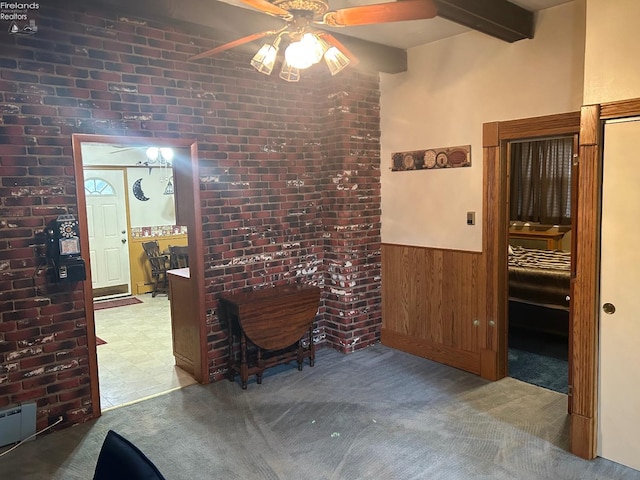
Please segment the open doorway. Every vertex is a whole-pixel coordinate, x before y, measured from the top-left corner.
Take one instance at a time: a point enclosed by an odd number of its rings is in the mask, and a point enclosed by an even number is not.
[[[569,375],[569,355],[570,293],[572,245],[572,227],[574,218],[573,171],[573,156],[577,147],[577,135],[558,136],[510,141],[506,143],[508,200],[507,204],[508,266],[508,372],[510,377],[568,395]]]
[[[141,244],[155,240],[168,254],[169,246],[184,245],[195,259],[201,250],[201,240],[191,247],[191,239],[198,239],[199,228],[194,221],[199,202],[184,201],[182,210],[178,211],[176,198],[179,189],[183,199],[196,195],[189,186],[198,180],[195,169],[195,142],[183,140],[156,140],[85,135],[74,135],[74,161],[82,249],[88,253],[88,271],[84,294],[87,316],[87,331],[95,417],[100,416],[101,409],[118,406],[198,381],[203,382],[202,362],[196,362],[198,367],[186,372],[175,366],[170,304],[167,289],[158,292]],[[193,322],[197,327],[193,336],[194,351],[206,352],[206,337],[200,334],[204,327],[204,308],[198,308]],[[175,152],[175,160],[167,161],[149,156],[148,148],[160,145]],[[201,298],[203,282],[198,280],[201,272],[196,266],[193,281],[194,298]],[[105,244],[105,237],[112,237],[112,244]],[[177,220],[179,213],[184,221],[182,226]],[[119,197],[119,203],[108,196]]]

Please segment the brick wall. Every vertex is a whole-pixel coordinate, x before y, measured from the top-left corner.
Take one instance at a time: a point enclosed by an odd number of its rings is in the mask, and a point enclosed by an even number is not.
[[[72,133],[197,139],[199,152],[210,376],[214,381],[222,375],[227,343],[218,323],[215,298],[222,290],[240,290],[293,282],[314,283],[326,288],[318,322],[318,339],[345,353],[377,341],[380,324],[380,271],[379,96],[377,76],[348,69],[332,79],[320,66],[295,85],[259,74],[248,65],[248,56],[232,52],[217,59],[187,62],[187,57],[216,44],[203,29],[160,23],[91,8],[83,13],[41,6],[36,36],[0,35],[0,407],[32,400],[38,403],[38,429],[64,416],[64,426],[91,419],[90,383],[82,286],[51,285],[37,270],[36,235],[60,213],[77,213],[71,140]]]

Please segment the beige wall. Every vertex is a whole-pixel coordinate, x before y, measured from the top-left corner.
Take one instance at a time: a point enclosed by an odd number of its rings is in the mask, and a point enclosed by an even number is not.
[[[637,33],[640,20],[640,0],[587,0],[584,88],[584,104],[592,104],[640,97],[640,40]]]
[[[382,241],[388,243],[477,251],[482,250],[482,160],[481,135],[483,122],[522,118],[578,110],[582,104],[584,41],[584,2],[577,1],[539,12],[537,17],[535,38],[510,44],[476,32],[470,32],[408,50],[409,70],[401,74],[381,76],[381,125]],[[405,172],[390,172],[391,153],[399,151],[471,144],[472,164],[470,168]],[[466,226],[466,211],[476,211],[476,226]]]

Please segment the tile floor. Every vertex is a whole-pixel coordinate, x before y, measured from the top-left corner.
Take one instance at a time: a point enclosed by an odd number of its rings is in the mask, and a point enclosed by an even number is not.
[[[95,311],[95,321],[96,335],[108,343],[97,346],[101,407],[103,411],[175,389],[196,383],[190,375],[176,366],[172,352],[172,346],[170,316],[170,305],[166,295],[159,295],[154,298],[149,294],[137,296],[143,303]]]

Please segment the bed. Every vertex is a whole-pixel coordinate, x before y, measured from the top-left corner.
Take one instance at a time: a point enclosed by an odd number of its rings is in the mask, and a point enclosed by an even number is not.
[[[508,262],[509,300],[544,307],[568,311],[569,307],[568,297],[570,293],[571,253],[557,250],[541,250],[526,248],[519,246],[509,246]]]

